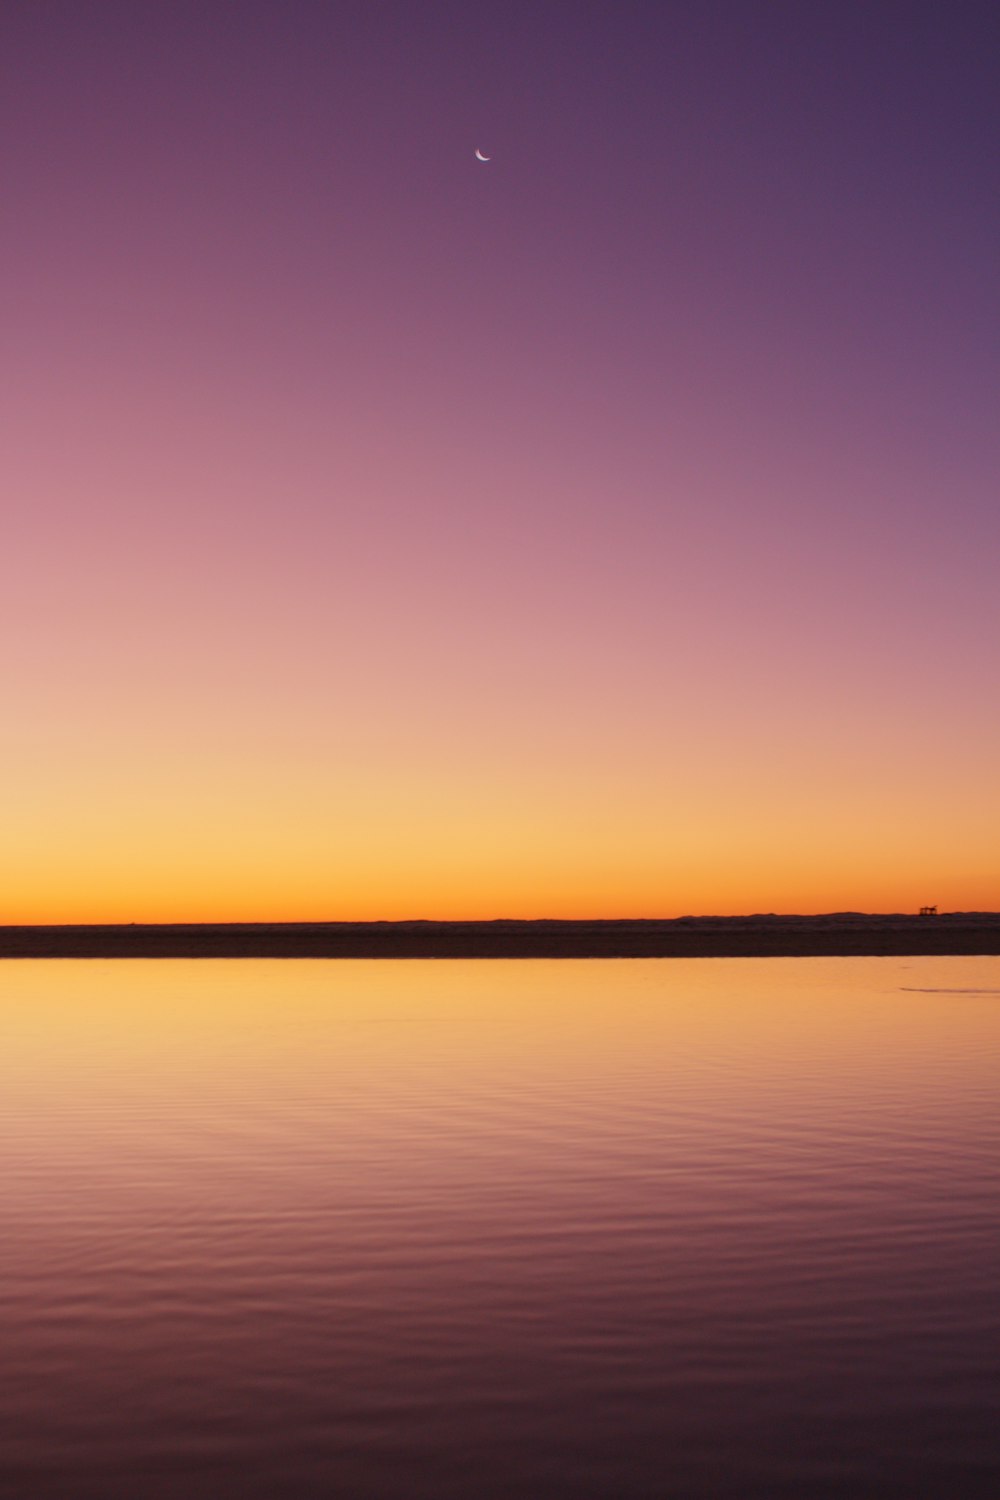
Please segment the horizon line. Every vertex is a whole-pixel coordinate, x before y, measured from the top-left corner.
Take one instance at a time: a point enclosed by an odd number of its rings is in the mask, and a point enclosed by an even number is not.
[[[0,929],[18,927],[47,928],[172,927],[218,928],[222,927],[431,926],[479,926],[495,924],[519,924],[586,925],[597,924],[767,921],[876,920],[963,918],[1000,918],[1000,909],[959,909],[946,911],[930,907],[916,910],[872,911],[846,909],[818,912],[781,912],[769,911],[714,913],[686,913],[679,916],[639,916],[523,917],[505,916],[448,918],[426,917],[386,918],[178,918],[81,920],[0,920]]]

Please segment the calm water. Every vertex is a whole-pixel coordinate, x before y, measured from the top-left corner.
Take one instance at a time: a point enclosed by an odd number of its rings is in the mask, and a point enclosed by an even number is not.
[[[3,1236],[0,1242],[0,1491],[19,1500],[247,1500],[271,1496],[356,1500],[686,1499],[953,1500],[1000,1495],[1000,958],[497,962],[8,962],[0,967],[0,1104]]]

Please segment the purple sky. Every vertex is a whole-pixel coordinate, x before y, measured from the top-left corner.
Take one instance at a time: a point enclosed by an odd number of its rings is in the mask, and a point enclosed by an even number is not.
[[[998,12],[987,4],[753,3],[54,3],[11,0],[0,19],[6,498],[2,561],[10,857],[0,896],[11,916],[618,914],[799,906],[998,906],[998,554]]]

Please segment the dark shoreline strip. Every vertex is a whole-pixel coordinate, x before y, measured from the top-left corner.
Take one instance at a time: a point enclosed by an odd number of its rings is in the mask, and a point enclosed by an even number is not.
[[[0,958],[570,958],[905,955],[1000,955],[1000,913],[920,917],[907,916],[712,918],[664,920],[320,923],[155,924],[0,927]]]

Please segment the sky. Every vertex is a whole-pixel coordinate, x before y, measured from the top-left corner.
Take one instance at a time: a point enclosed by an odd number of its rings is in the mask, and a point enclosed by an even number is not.
[[[996,10],[991,4],[877,0],[465,0],[7,1],[0,16],[0,376],[3,386],[0,684],[0,922],[625,916],[1000,907],[1000,508]]]

